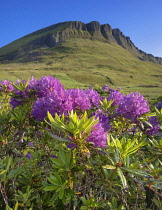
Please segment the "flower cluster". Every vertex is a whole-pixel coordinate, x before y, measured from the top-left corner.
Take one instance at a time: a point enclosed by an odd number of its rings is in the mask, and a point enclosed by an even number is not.
[[[105,147],[106,145],[107,140],[107,136],[108,132],[105,132],[103,126],[102,128],[102,124],[100,122],[96,125],[95,125],[89,136],[86,139],[86,140],[93,143],[95,145],[93,146],[100,147]]]
[[[132,93],[128,94],[122,98],[120,102],[118,103],[118,107],[116,111],[118,115],[122,115],[124,117],[132,120],[133,121],[134,121],[141,116],[141,115],[150,111],[148,102],[146,101],[142,95],[137,92],[136,93]]]
[[[98,93],[96,91],[88,89],[87,90],[77,89],[73,89],[65,90],[62,88],[59,90],[55,90],[48,94],[46,97],[38,98],[36,102],[34,103],[33,108],[32,115],[38,120],[44,120],[44,119],[47,115],[47,111],[49,111],[53,116],[55,113],[62,114],[66,114],[69,112],[67,111],[76,110],[85,110],[90,109],[94,106],[98,106],[99,105],[100,97]]]
[[[17,80],[16,82],[16,86],[20,87],[21,85],[21,89],[17,89],[15,88],[13,89],[13,93],[10,104],[11,104],[13,108],[16,108],[17,106],[25,104],[28,100],[29,101],[32,95],[31,92],[33,92],[30,88],[30,87],[27,81],[26,80],[22,80],[22,81]]]
[[[63,92],[59,91],[61,92],[53,92],[48,95],[48,96],[40,98],[37,99],[33,106],[32,111],[32,115],[35,119],[39,121],[43,121],[44,119],[47,115],[47,111],[49,111],[53,116],[56,113],[62,114],[64,111],[64,107],[62,106],[64,99],[63,101],[64,95],[64,90]]]
[[[81,89],[73,89],[65,90],[63,86],[57,79],[50,76],[45,76],[38,80],[32,77],[30,81],[27,83],[27,81],[21,81],[24,85],[25,89],[21,90],[17,89],[14,89],[14,95],[11,99],[11,104],[13,108],[15,108],[20,105],[22,105],[28,100],[30,100],[31,96],[31,95],[35,97],[35,102],[33,102],[32,115],[36,119],[40,121],[45,119],[48,110],[51,114],[59,113],[60,114],[64,113],[65,114],[72,110],[78,110],[76,109],[83,110],[90,109],[94,106],[99,106],[101,97],[99,95],[96,90],[90,89],[83,90]],[[15,83],[19,86],[20,82],[20,81],[18,81]],[[25,82],[27,85],[25,87]]]
[[[39,98],[45,97],[49,94],[56,91],[56,92],[59,91],[64,90],[64,88],[62,84],[57,79],[50,76],[43,76],[41,79],[37,80],[33,78],[31,79],[29,83],[28,88],[29,89],[35,90],[38,97]]]
[[[100,123],[104,129],[105,132],[109,130],[111,127],[110,123],[110,119],[107,113],[105,113],[100,109],[98,109],[93,113],[94,117],[95,115],[97,119],[98,118]]]
[[[109,88],[106,84],[102,89],[107,92],[108,96],[101,97],[98,92],[92,89],[88,89],[84,90],[80,89],[71,89],[65,90],[63,86],[57,79],[50,76],[43,76],[42,78],[38,79],[31,78],[30,81],[17,81],[15,85],[23,87],[17,89],[13,87],[11,83],[7,80],[0,82],[0,91],[4,86],[8,92],[12,91],[11,104],[14,108],[25,103],[31,99],[32,112],[31,115],[33,117],[38,121],[43,121],[47,116],[47,110],[54,116],[56,112],[59,115],[63,114],[67,115],[70,110],[78,111],[79,114],[86,110],[91,110],[91,114],[95,116],[99,119],[99,123],[95,126],[91,133],[87,138],[87,141],[93,142],[96,147],[102,147],[106,145],[107,133],[111,128],[111,122],[113,117],[117,116],[121,116],[130,120],[135,123],[137,122],[141,115],[146,113],[150,111],[148,103],[141,94],[138,93],[138,92],[125,95],[118,90]],[[156,134],[159,130],[159,125],[156,117],[151,117],[148,122],[153,125],[147,129],[146,134],[151,135]],[[107,97],[108,101],[113,100],[112,106],[117,106],[113,108],[113,113],[105,112],[100,106],[100,101]],[[156,106],[160,107],[161,103]]]
[[[22,105],[28,100],[32,97],[31,96],[35,98],[35,100],[38,98],[47,97],[50,93],[63,90],[64,89],[63,86],[57,79],[50,76],[45,77],[44,75],[41,79],[37,80],[32,77],[30,81],[28,82],[25,80],[21,81],[17,81],[16,83],[19,87],[20,83],[23,84],[24,84],[25,89],[21,90],[19,90],[15,89],[14,92],[15,96],[12,98],[11,99],[11,104],[13,107],[14,108],[18,106],[18,105]],[[25,85],[26,84],[28,85]]]
[[[105,84],[102,88],[103,91],[107,92],[111,91],[111,87],[110,89],[109,85]]]
[[[151,126],[146,130],[146,134],[151,135],[157,134],[158,133],[160,128],[159,123],[156,117],[155,116],[151,116],[153,117],[150,117],[149,122],[152,126],[151,128]]]
[[[121,116],[130,120],[134,123],[137,123],[138,126],[139,122],[138,124],[138,118],[142,117],[140,116],[150,111],[149,105],[148,103],[141,94],[137,92],[135,93],[131,93],[124,96],[122,93],[117,90],[111,90],[109,97],[106,99],[110,100],[114,100],[113,101],[112,105],[116,105],[117,107],[116,111],[116,116]],[[145,128],[146,134],[151,135],[157,134],[158,133],[160,128],[159,123],[156,117],[150,117],[149,120],[149,122],[152,126],[153,127]],[[158,109],[160,107],[161,103],[159,103],[158,105]],[[104,128],[107,123],[106,123],[102,125]],[[106,119],[104,119],[103,122],[106,122]],[[108,118],[107,121],[108,123]]]
[[[159,109],[162,109],[162,102],[160,102],[162,101],[158,102],[156,106],[158,110]]]
[[[2,81],[0,81],[0,90],[4,90],[6,92],[11,92],[15,89],[14,88],[10,81],[6,80]]]
[[[108,98],[106,99],[110,101],[110,100],[114,100],[113,101],[112,105],[114,106],[115,105],[119,105],[117,104],[121,103],[122,99],[123,101],[124,96],[121,92],[115,89],[113,90],[112,90]]]

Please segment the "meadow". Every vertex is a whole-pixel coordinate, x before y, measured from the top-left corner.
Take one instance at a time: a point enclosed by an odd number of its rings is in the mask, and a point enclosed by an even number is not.
[[[44,48],[34,49],[30,52],[25,54],[25,56],[21,57],[21,53],[15,60],[1,62],[0,67],[0,80],[8,79],[15,82],[17,78],[22,79],[28,79],[32,76],[38,79],[44,76],[50,75],[59,79],[63,83],[66,88],[82,87],[81,88],[93,87],[97,85],[101,86],[108,83],[113,88],[121,88],[127,93],[138,91],[147,98],[154,99],[161,95],[162,77],[162,66],[157,64],[141,60],[136,57],[127,50],[114,43],[106,43],[94,40],[79,38],[71,38],[62,43],[51,48]],[[17,42],[12,44],[15,48]]]

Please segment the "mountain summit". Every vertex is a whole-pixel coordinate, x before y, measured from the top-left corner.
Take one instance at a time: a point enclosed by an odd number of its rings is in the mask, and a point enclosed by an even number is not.
[[[50,26],[34,32],[19,39],[1,48],[0,49],[0,61],[8,60],[12,61],[13,60],[19,60],[23,61],[23,60],[28,54],[30,58],[29,60],[30,62],[33,55],[33,61],[36,56],[38,60],[38,57],[47,54],[47,52],[43,52],[42,49],[51,48],[71,38],[81,38],[93,40],[96,40],[107,43],[115,43],[128,51],[133,55],[143,61],[148,61],[162,65],[162,58],[158,57],[155,57],[140,50],[135,46],[129,37],[124,35],[119,29],[113,29],[109,24],[105,24],[101,25],[99,22],[95,21],[86,24],[82,22],[78,21],[71,21],[67,22],[64,22],[56,24]],[[33,51],[37,49],[36,53]],[[42,51],[38,51],[39,48]]]

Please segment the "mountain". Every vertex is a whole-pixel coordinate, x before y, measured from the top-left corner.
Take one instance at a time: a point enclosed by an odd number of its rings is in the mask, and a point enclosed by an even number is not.
[[[134,45],[130,38],[125,36],[119,29],[112,29],[110,25],[107,24],[101,25],[96,21],[87,24],[77,21],[71,21],[56,24],[34,32],[19,39],[1,48],[0,49],[0,80],[7,79],[14,81],[18,78],[21,79],[28,79],[32,76],[39,79],[41,76],[50,75],[56,77],[68,88],[79,87],[86,87],[93,86],[96,84],[100,85],[107,84],[114,88],[121,87],[125,92],[138,91],[147,97],[154,98],[161,94],[162,82],[162,58],[155,57],[140,50]]]
[[[126,49],[135,56],[140,59],[144,61],[148,61],[162,65],[162,58],[158,57],[154,57],[153,55],[145,53],[144,51],[138,49],[133,43],[129,37],[124,35],[119,29],[112,29],[109,24],[100,25],[100,23],[96,21],[93,21],[87,24],[79,21],[69,21],[71,22],[66,22],[55,24],[32,33],[17,40],[1,48],[0,49],[0,61],[9,60],[17,60],[25,57],[29,54],[31,58],[30,52],[32,51],[32,55],[33,57],[37,56],[38,57],[42,55],[42,51],[33,55],[33,49],[46,48],[50,48],[55,46],[65,41],[70,38],[81,38],[93,40],[98,40],[102,42],[115,43]]]

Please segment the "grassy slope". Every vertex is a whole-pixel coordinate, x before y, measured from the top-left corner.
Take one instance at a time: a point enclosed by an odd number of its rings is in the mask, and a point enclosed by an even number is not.
[[[52,48],[42,49],[43,50],[54,53],[44,57],[41,61],[26,63],[16,63],[0,64],[0,80],[6,79],[12,80],[16,80],[16,78],[25,79],[29,79],[32,75],[36,78],[46,75],[50,75],[58,78],[67,88],[74,87],[83,87],[92,86],[95,84],[103,85],[104,84],[110,84],[112,88],[121,87],[127,92],[134,91],[138,91],[147,97],[153,98],[161,94],[162,80],[162,66],[150,62],[142,61],[136,58],[123,48],[116,44],[104,43],[99,41],[79,38],[74,38],[68,40],[65,42]]]
[[[44,30],[43,32],[43,29],[39,30],[36,32],[30,34],[14,41],[7,45],[1,48],[0,49],[0,56],[8,54],[12,54],[11,53],[16,51],[21,50],[25,47],[24,46],[31,42],[31,41],[40,37],[45,36],[48,34],[52,34],[62,30],[66,28],[70,23],[71,22],[69,22],[65,23],[55,24],[53,29],[48,31],[49,30]]]

